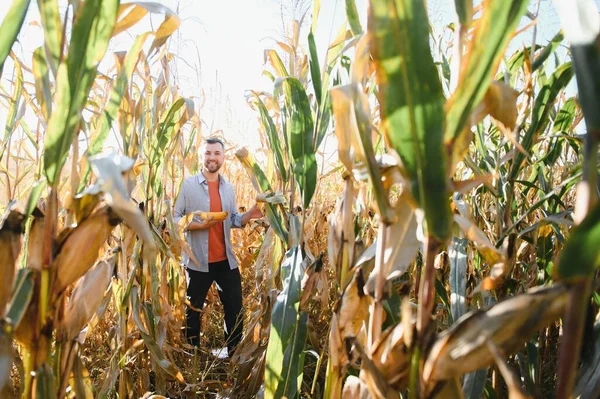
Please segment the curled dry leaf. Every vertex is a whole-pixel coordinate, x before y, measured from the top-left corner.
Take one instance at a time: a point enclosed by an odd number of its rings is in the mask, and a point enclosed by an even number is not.
[[[327,286],[327,275],[326,268],[323,267],[323,259],[324,253],[322,253],[317,258],[307,269],[302,281],[302,293],[300,301],[300,309],[307,310],[310,300],[318,295],[321,300],[321,307],[322,311],[326,310],[328,297]]]
[[[512,130],[515,127],[517,118],[517,99],[520,93],[502,82],[494,81],[490,85],[481,103],[472,111],[471,116],[470,124],[474,125],[480,122],[488,114],[497,121],[501,123],[507,128]]]
[[[4,330],[5,326],[3,321],[0,321],[0,395],[7,397],[12,394],[11,377],[11,371],[13,363],[13,347],[12,340],[5,334]]]
[[[59,333],[62,337],[62,341],[69,341],[77,337],[82,329],[90,320],[103,300],[106,291],[110,284],[112,276],[113,264],[103,260],[98,263],[85,274],[79,281],[73,291],[66,308],[62,324],[59,329]]]
[[[418,225],[414,208],[411,204],[411,200],[407,193],[399,198],[394,208],[396,219],[394,223],[386,227],[386,235],[387,239],[385,243],[384,258],[382,263],[383,271],[376,267],[370,274],[367,283],[367,289],[370,294],[374,293],[375,282],[379,274],[383,272],[384,280],[393,277],[397,277],[404,274],[415,257],[421,244],[417,236]],[[377,244],[377,240],[372,245],[374,249]]]
[[[0,230],[0,273],[2,274],[3,282],[0,286],[0,317],[4,316],[7,304],[9,303],[11,297],[12,285],[16,271],[16,264],[21,248],[22,243],[23,221],[24,217],[22,213],[14,210],[9,206],[3,218]]]
[[[105,244],[115,226],[121,221],[112,211],[110,207],[103,207],[76,227],[66,238],[62,246],[58,249],[58,253],[53,262],[52,266],[56,271],[56,279],[53,286],[53,293],[55,296],[59,294],[71,284],[86,273],[97,260],[99,251]]]
[[[524,345],[532,334],[556,320],[564,314],[567,300],[567,286],[560,284],[554,286],[537,288],[499,303],[486,311],[478,311],[463,316],[447,331],[440,335],[427,356],[423,371],[423,379],[432,387],[436,382],[453,378],[494,364],[494,358],[488,347],[487,340],[491,341],[502,353],[509,354],[514,352]]]
[[[45,230],[45,223],[44,214],[37,207],[32,214],[34,218],[30,228],[29,235],[27,241],[27,266],[33,269],[40,271],[43,265],[43,246]]]
[[[348,338],[354,337],[358,337],[360,331],[363,327],[364,322],[368,319],[369,313],[369,305],[371,301],[370,297],[364,293],[365,280],[361,269],[357,269],[351,282],[346,288],[341,299],[338,315],[338,319],[340,334],[342,341]]]
[[[121,219],[137,232],[144,243],[144,249],[148,255],[152,253],[156,250],[156,244],[148,222],[146,218],[134,201],[131,200],[123,173],[128,171],[134,166],[134,161],[130,158],[113,153],[98,155],[88,158],[94,173],[97,177],[101,188],[105,195],[105,199],[108,204]]]
[[[256,198],[256,202],[259,203],[283,204],[287,203],[286,202],[286,199],[282,192],[277,191],[279,192],[267,192],[258,194]]]
[[[401,323],[385,331],[379,341],[376,343],[371,352],[371,357],[374,364],[379,369],[389,385],[398,390],[406,388],[408,384],[412,351],[406,344],[405,329],[405,323]],[[410,325],[414,328],[414,318]]]
[[[342,393],[342,399],[370,399],[371,397],[370,393],[369,393],[367,384],[359,378],[355,376],[349,375],[345,382],[344,387]]]
[[[464,233],[466,237],[474,243],[477,249],[489,264],[495,264],[505,260],[506,256],[505,252],[497,249],[487,236],[475,223],[463,216],[455,214],[454,219]]]
[[[276,299],[276,291],[273,290],[261,298],[259,303],[251,318],[245,334],[237,348],[231,360],[230,366],[230,370],[237,370],[236,376],[233,387],[230,389],[229,396],[223,395],[232,399],[239,399],[255,396],[263,382],[266,359],[267,342],[269,338],[272,306]]]
[[[521,387],[519,378],[515,374],[508,366],[506,360],[498,350],[498,349],[491,341],[487,341],[487,345],[491,355],[493,356],[499,370],[505,382],[506,382],[509,393],[509,399],[530,399],[531,397],[523,392],[523,390]]]
[[[334,212],[329,215],[328,255],[330,264],[335,268],[338,280],[340,283],[341,287],[345,287],[350,278],[349,271],[354,261],[354,246],[355,240],[353,207],[354,201],[354,184],[352,179],[348,174],[345,177],[343,197],[338,200]]]

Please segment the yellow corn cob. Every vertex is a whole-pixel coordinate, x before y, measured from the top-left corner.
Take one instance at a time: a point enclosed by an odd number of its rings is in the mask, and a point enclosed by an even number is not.
[[[203,212],[200,211],[196,212],[192,212],[196,215],[200,216],[203,220],[208,221],[213,220],[220,221],[225,220],[228,216],[228,212],[224,211],[220,212]]]

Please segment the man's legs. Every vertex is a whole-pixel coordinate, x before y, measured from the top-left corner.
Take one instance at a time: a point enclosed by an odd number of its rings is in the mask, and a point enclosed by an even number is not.
[[[231,270],[227,261],[223,261],[215,264],[215,274],[214,274],[217,285],[219,296],[224,308],[224,316],[226,328],[225,337],[227,343],[229,356],[231,357],[242,337],[243,331],[242,296],[241,276],[238,268]]]
[[[187,295],[193,308],[200,310],[202,310],[207,294],[214,279],[213,274],[209,272],[209,273],[187,269],[189,282],[187,289]],[[201,326],[201,312],[194,310],[188,306],[186,309],[186,338],[191,345],[198,346]]]

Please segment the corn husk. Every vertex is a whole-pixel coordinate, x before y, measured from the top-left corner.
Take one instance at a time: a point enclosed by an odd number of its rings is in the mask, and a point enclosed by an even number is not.
[[[105,244],[115,226],[119,220],[108,207],[104,207],[85,220],[80,224],[67,236],[56,257],[52,265],[56,272],[56,279],[53,288],[53,292],[56,296],[78,279],[85,274],[96,261],[100,250]]]
[[[22,231],[23,214],[15,210],[11,210],[5,215],[0,232],[0,273],[2,274],[3,282],[0,286],[0,317],[4,317],[7,304],[10,302],[12,286],[16,271],[16,262],[20,252],[22,243]]]
[[[423,379],[430,383],[450,379],[492,365],[494,361],[494,355],[490,352],[487,342],[489,341],[503,353],[508,354],[515,352],[525,344],[533,333],[545,327],[563,315],[567,300],[567,288],[563,285],[556,285],[548,287],[536,288],[502,302],[485,311],[479,311],[465,315],[437,339],[427,357],[423,371]]]

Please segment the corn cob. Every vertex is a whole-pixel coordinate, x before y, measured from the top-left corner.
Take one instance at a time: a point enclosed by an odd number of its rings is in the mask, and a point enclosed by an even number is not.
[[[193,212],[193,214],[198,216],[205,221],[209,221],[213,220],[220,221],[224,220],[228,217],[229,213],[225,211],[219,212],[208,212],[196,211],[198,212]]]

